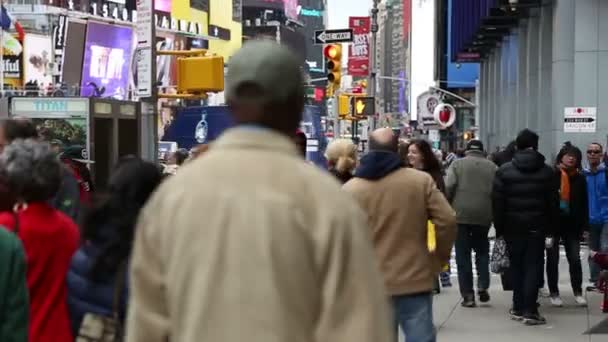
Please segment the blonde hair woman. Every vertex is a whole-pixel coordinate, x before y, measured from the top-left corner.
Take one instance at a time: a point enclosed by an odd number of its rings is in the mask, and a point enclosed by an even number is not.
[[[345,183],[352,178],[354,170],[357,164],[357,146],[352,141],[345,139],[339,139],[331,142],[327,148],[325,154],[327,161],[329,171],[343,183]]]

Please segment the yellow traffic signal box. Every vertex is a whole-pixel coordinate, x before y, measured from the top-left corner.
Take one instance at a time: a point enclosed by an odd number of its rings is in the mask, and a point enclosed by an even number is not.
[[[340,95],[338,98],[338,114],[340,117],[344,117],[350,115],[351,113],[351,97],[347,95]]]
[[[220,92],[224,90],[224,59],[220,56],[200,56],[198,57],[182,57],[177,59],[177,89],[178,93],[193,93],[216,92]]]

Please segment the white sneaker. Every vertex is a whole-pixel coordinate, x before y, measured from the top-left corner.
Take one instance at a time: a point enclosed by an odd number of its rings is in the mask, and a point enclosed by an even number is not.
[[[554,296],[550,297],[551,306],[558,307],[563,307],[564,304],[562,300],[559,296]]]
[[[539,289],[539,296],[543,298],[547,298],[550,297],[550,293],[547,288],[543,288]]]
[[[587,301],[583,296],[579,295],[580,296],[575,296],[575,301],[577,305],[582,306],[586,306],[588,305]]]

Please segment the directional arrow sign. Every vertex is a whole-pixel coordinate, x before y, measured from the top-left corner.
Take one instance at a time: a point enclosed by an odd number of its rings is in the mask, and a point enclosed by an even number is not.
[[[352,111],[351,115],[356,116],[371,116],[375,114],[375,101],[374,97],[359,97],[355,96],[351,98],[351,109]]]
[[[592,133],[596,132],[597,126],[597,107],[569,107],[565,108],[564,115],[564,132],[569,133]]]
[[[315,44],[319,45],[337,43],[345,43],[352,42],[354,37],[352,29],[340,29],[336,30],[325,30],[315,31]]]

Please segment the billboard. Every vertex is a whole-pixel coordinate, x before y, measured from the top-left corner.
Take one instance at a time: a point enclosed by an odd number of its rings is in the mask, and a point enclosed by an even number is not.
[[[26,34],[24,38],[24,49],[23,53],[24,61],[24,83],[35,82],[41,87],[52,84],[52,70],[48,67],[52,57],[52,41],[50,36],[45,36],[30,34]]]
[[[244,8],[251,7],[268,9],[275,10],[283,10],[287,18],[296,20],[298,17],[298,12],[299,0],[242,0],[242,7]]]
[[[370,17],[349,17],[349,27],[353,29],[354,37],[353,43],[349,45],[348,66],[348,74],[357,77],[365,77],[369,75],[370,53],[370,26],[371,22]]]
[[[325,76],[325,62],[323,54],[323,45],[315,45],[313,38],[316,30],[321,30],[325,29],[325,18],[326,14],[325,7],[323,0],[300,0],[297,8],[298,16],[298,20],[305,25],[299,29],[302,33],[304,35],[306,47],[306,61],[305,70],[310,72],[311,77],[315,78]]]
[[[154,8],[156,11],[160,11],[164,12],[171,13],[171,0],[154,0]]]
[[[452,18],[453,0],[448,0],[448,19],[447,26],[448,24],[447,41],[448,46],[447,49],[447,88],[475,88],[475,82],[479,76],[479,63],[453,63],[454,57],[452,54],[452,33],[451,35],[453,21],[449,18]]]
[[[82,76],[82,68],[84,57],[84,45],[86,37],[86,23],[75,21],[69,21],[65,40],[70,42],[70,48],[64,50],[62,73],[62,80],[70,87],[80,87]]]
[[[96,94],[102,97],[112,97],[118,99],[126,99],[129,81],[129,72],[131,60],[133,41],[133,33],[131,27],[103,24],[89,21],[87,29],[83,67],[82,71],[81,96],[95,96],[95,84],[100,90],[103,86],[106,90],[101,94]]]
[[[435,85],[436,39],[436,11],[435,0],[412,1],[411,22],[411,84],[410,103],[412,104],[410,120],[414,121],[418,120],[421,109],[416,106],[418,102],[418,97],[428,91],[430,87]]]

